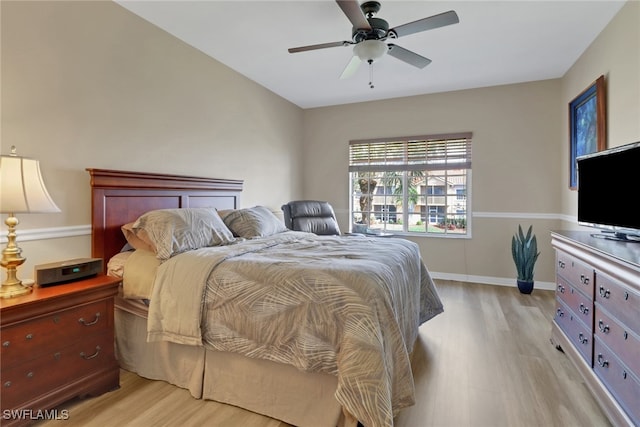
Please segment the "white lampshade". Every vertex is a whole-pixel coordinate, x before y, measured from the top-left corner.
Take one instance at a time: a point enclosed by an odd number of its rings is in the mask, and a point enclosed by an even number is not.
[[[355,45],[353,49],[354,54],[359,57],[363,61],[374,61],[380,58],[387,52],[388,48],[386,44],[382,41],[378,40],[374,40],[365,40]]]
[[[60,209],[56,205],[50,196],[43,181],[38,161],[34,159],[26,158],[13,154],[8,156],[0,156],[0,212],[5,213],[37,213],[60,212]]]

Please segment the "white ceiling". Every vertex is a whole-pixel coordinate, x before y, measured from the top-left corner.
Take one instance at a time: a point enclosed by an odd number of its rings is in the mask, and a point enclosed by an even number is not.
[[[381,0],[382,7],[377,17],[384,19],[393,27],[450,10],[455,10],[461,23],[399,38],[393,42],[434,61],[424,69],[418,69],[387,55],[373,64],[373,89],[369,88],[369,67],[363,63],[353,77],[341,80],[340,75],[352,56],[352,47],[340,47],[289,54],[287,48],[351,39],[351,23],[333,0],[303,1],[203,1],[138,1],[117,1],[120,5],[302,108],[308,108],[556,78],[561,78],[626,2],[612,0],[512,1],[427,1]]]

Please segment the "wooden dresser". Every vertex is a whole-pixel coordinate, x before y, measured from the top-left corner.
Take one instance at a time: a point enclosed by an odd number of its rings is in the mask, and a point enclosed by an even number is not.
[[[97,395],[119,387],[119,369],[114,353],[114,299],[121,279],[108,276],[98,276],[86,280],[45,288],[35,288],[31,294],[11,299],[0,300],[1,392],[2,425],[24,425],[36,420],[46,411],[65,401],[78,396]]]
[[[592,237],[591,233],[579,231],[559,231],[552,233],[552,244],[556,251],[556,310],[552,331],[552,342],[566,353],[579,370],[588,386],[613,424],[617,426],[640,426],[640,243],[627,243]]]

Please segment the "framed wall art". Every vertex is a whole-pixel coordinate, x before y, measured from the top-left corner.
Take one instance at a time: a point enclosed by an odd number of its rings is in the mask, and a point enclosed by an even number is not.
[[[569,103],[570,164],[569,169],[570,173],[569,186],[573,190],[577,189],[577,157],[606,149],[606,104],[605,81],[603,74],[599,78]]]

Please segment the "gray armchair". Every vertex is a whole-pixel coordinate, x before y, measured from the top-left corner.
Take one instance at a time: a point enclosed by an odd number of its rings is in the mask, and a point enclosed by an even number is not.
[[[341,233],[333,209],[329,203],[325,201],[306,200],[290,201],[281,207],[284,213],[284,217],[285,225],[291,230],[309,232],[320,235],[340,235]]]

